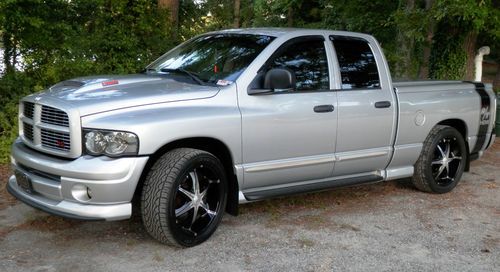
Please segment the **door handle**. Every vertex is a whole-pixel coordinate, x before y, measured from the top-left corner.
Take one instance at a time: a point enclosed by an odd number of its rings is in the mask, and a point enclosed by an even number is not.
[[[389,108],[391,106],[391,102],[389,101],[379,101],[375,103],[375,108]]]
[[[314,107],[314,112],[320,113],[329,112],[333,112],[334,110],[334,106],[332,105],[319,105]]]

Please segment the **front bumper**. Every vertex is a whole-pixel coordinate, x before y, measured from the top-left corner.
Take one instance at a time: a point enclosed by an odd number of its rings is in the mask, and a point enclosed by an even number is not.
[[[73,160],[62,159],[40,153],[29,148],[20,141],[16,141],[12,146],[11,157],[13,170],[27,177],[30,181],[30,190],[26,190],[18,184],[15,174],[10,177],[7,187],[8,191],[22,202],[50,213],[70,218],[89,220],[117,220],[130,218],[132,211],[131,201],[143,170],[149,157],[137,157],[117,158],[83,156]]]

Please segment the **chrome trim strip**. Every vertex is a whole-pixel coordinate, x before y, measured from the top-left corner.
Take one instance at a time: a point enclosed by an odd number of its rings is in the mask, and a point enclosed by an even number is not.
[[[327,154],[327,155],[304,157],[273,161],[244,164],[243,167],[246,173],[259,172],[290,168],[306,166],[318,164],[330,163],[335,162],[335,154]]]
[[[39,123],[35,125],[39,128],[42,128],[58,132],[70,133],[70,131],[69,127],[58,126],[50,124],[44,123]]]
[[[376,152],[364,153],[352,154],[340,155],[336,155],[336,160],[339,161],[343,161],[350,160],[367,158],[383,156],[387,155],[390,152],[386,151],[374,151]]]
[[[420,148],[424,145],[421,143],[412,143],[414,144],[409,144],[397,145],[396,144],[395,149],[399,149],[416,148]]]
[[[25,117],[23,114],[20,118],[21,120],[21,122],[27,123],[33,125],[34,125],[34,121],[33,120],[28,118],[29,117]]]

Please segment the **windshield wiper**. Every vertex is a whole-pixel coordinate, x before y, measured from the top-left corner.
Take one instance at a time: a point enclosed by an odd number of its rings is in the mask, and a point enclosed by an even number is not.
[[[168,68],[164,68],[160,69],[161,72],[176,73],[181,73],[187,75],[193,79],[194,81],[200,85],[205,85],[205,84],[198,76],[191,72],[183,69],[181,68],[174,68],[176,69]]]
[[[156,69],[151,68],[147,68],[145,69],[144,69],[140,72],[142,73],[157,72]]]

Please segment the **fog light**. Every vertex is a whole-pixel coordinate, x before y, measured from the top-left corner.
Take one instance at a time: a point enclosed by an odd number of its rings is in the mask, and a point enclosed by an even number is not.
[[[81,184],[78,184],[74,185],[71,191],[73,198],[81,202],[88,202],[92,197],[91,189],[86,186]]]

